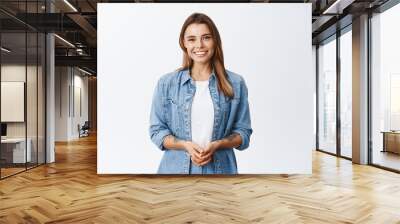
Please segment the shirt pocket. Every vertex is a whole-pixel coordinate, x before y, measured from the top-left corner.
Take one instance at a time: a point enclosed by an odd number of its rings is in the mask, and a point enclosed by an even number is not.
[[[181,123],[182,117],[182,106],[177,99],[171,97],[167,97],[166,100],[165,109],[165,113],[167,124],[174,136],[178,136],[179,132],[182,128],[182,121]]]
[[[221,105],[222,118],[221,123],[221,127],[223,127],[223,133],[222,137],[225,137],[230,134],[234,120],[239,104],[240,100],[240,96],[235,91],[235,97],[231,98],[225,96],[225,99]]]
[[[225,100],[222,101],[221,108],[225,117],[223,118],[227,118],[227,117],[231,111],[232,107],[237,107],[240,101],[240,97],[235,95],[235,97],[233,98],[225,97]]]

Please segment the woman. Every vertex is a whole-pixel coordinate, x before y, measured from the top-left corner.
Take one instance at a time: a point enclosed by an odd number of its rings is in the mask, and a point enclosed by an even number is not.
[[[158,174],[237,174],[236,160],[233,148],[244,150],[249,146],[249,142],[252,131],[251,127],[247,88],[244,79],[240,76],[225,69],[224,64],[221,40],[218,30],[212,20],[204,14],[194,13],[187,18],[182,27],[180,35],[179,42],[184,54],[183,66],[176,71],[162,76],[158,82],[153,98],[150,120],[150,133],[151,139],[164,153],[158,170]]]

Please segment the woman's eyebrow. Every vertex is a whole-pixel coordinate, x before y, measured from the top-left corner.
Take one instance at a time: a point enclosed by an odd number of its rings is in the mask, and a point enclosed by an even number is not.
[[[198,36],[193,35],[188,35],[190,36],[186,36],[186,38],[194,38]],[[211,36],[211,33],[205,33],[207,34],[202,34],[201,37],[204,36]]]

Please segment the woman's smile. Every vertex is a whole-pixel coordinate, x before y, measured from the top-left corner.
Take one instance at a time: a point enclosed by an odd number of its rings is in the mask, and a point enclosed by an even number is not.
[[[206,55],[208,51],[197,51],[193,52],[195,55],[201,57]]]
[[[215,45],[214,41],[212,37],[211,31],[206,24],[193,23],[189,25],[185,31],[184,38],[184,45],[186,49],[188,56],[196,63],[204,64],[205,63],[209,63],[214,53],[215,49]]]

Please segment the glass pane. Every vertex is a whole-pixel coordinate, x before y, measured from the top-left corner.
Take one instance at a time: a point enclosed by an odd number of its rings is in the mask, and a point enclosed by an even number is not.
[[[8,50],[1,50],[2,57],[1,58],[1,120],[3,132],[2,133],[1,145],[2,177],[8,176],[15,173],[25,170],[26,161],[29,161],[31,152],[28,144],[28,152],[26,149],[26,135],[25,104],[26,82],[26,34],[21,32],[22,33],[1,33],[1,42],[2,48]]]
[[[319,139],[318,137],[319,145],[319,149],[332,153],[336,153],[336,40],[334,40],[324,45],[319,46],[318,51],[318,61],[319,69],[318,73],[319,77],[318,101],[319,120],[318,129]]]
[[[341,124],[341,155],[351,158],[352,156],[352,35],[351,30],[340,37],[340,62],[341,66],[340,91],[340,108],[341,112],[340,116]]]
[[[398,60],[400,57],[400,34],[398,31],[398,25],[400,22],[400,5],[397,5],[392,8],[380,14],[375,15],[372,19],[372,60],[372,144],[372,163],[393,169],[400,170],[400,77],[400,64]]]
[[[27,164],[28,168],[32,167],[37,165],[37,156],[38,158],[37,149],[37,136],[38,128],[37,121],[38,109],[37,105],[38,91],[37,85],[38,75],[38,69],[37,65],[38,61],[38,53],[37,44],[38,38],[36,32],[27,33],[28,42],[27,69],[27,130],[27,134],[28,150],[30,147],[30,157]]]
[[[27,138],[28,150],[30,147],[30,158],[27,163],[28,169],[37,165],[37,108],[37,100],[38,96],[37,91],[37,75],[38,71],[37,67],[38,59],[38,51],[37,47],[38,43],[38,39],[37,34],[34,30],[28,29],[27,32],[27,100],[26,98],[27,104]],[[27,13],[27,19],[33,24],[37,23],[37,17],[30,16],[38,12],[38,5],[36,1],[31,1],[27,3],[26,11]]]
[[[45,35],[39,33],[31,27],[27,26],[21,21],[11,18],[0,11],[0,19],[4,22],[0,23],[1,41],[1,53],[2,57],[0,62],[1,66],[1,105],[2,139],[0,147],[0,175],[2,178],[34,166],[45,161],[45,77],[44,73],[45,57]],[[45,0],[39,1],[0,1],[0,7],[11,13],[22,20],[27,19],[30,24],[38,23],[37,18],[32,14],[45,12]]]
[[[38,68],[38,163],[41,164],[45,163],[45,56],[46,58],[45,49],[45,35],[41,33],[38,36],[39,40],[38,41],[38,61],[39,59]]]

